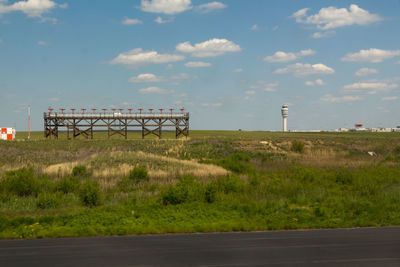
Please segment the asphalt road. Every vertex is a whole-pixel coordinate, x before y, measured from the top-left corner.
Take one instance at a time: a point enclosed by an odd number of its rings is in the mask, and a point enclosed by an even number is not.
[[[112,237],[74,238],[28,240],[0,240],[0,266],[173,266],[325,266],[393,266],[400,267],[400,227],[386,227],[384,228],[368,228],[324,230],[271,231],[263,232],[199,234],[182,234]]]

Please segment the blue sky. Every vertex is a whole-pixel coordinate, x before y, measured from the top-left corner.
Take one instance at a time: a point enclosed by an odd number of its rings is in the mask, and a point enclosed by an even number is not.
[[[400,1],[295,1],[233,0],[229,1],[163,0],[88,1],[32,0],[24,1],[0,0],[0,127],[15,126],[21,131],[27,129],[26,116],[27,105],[32,106],[32,128],[41,131],[43,113],[48,107],[61,108],[176,108],[185,107],[191,114],[191,129],[281,130],[280,106],[286,102],[289,106],[288,129],[332,129],[360,123],[370,127],[394,127],[400,124]]]

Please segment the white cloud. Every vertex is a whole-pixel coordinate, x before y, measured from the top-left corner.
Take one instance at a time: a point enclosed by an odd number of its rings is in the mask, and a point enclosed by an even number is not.
[[[400,56],[400,50],[385,50],[373,48],[368,49],[370,50],[361,50],[357,53],[349,53],[344,56],[341,60],[343,61],[354,62],[367,62],[378,63],[391,58],[398,56]]]
[[[233,71],[234,72],[238,73],[243,72],[243,69],[242,68],[238,68]]]
[[[350,84],[344,86],[342,91],[345,93],[358,93],[375,94],[380,91],[390,91],[390,90],[398,87],[398,85],[394,83],[378,82],[360,82],[356,83]]]
[[[173,75],[169,78],[169,82],[174,85],[178,85],[181,81],[189,79],[189,75],[185,73],[179,73],[181,74]]]
[[[145,12],[158,13],[168,14],[168,15],[181,13],[192,8],[191,4],[191,0],[142,0],[141,3],[141,10]]]
[[[143,74],[139,74],[139,75],[135,77],[131,77],[129,80],[129,82],[134,83],[144,83],[155,82],[159,82],[164,81],[164,78],[161,77],[157,77],[156,75],[149,73],[145,73]]]
[[[308,49],[306,50],[302,50],[299,52],[294,53],[292,52],[288,52],[288,53],[281,51],[277,51],[274,55],[265,57],[264,60],[264,61],[273,62],[287,62],[295,60],[305,56],[307,56],[315,54],[315,51],[311,50],[312,49]]]
[[[377,74],[378,72],[378,70],[373,68],[362,68],[360,69],[355,72],[355,76],[364,77],[362,76],[367,76],[373,74]]]
[[[278,81],[270,83],[271,82],[265,82],[267,81],[259,80],[261,81],[257,81],[257,83],[253,85],[250,86],[251,90],[252,89],[262,88],[264,91],[271,92],[275,92],[278,90],[276,89],[279,85],[279,83]]]
[[[311,35],[311,37],[315,39],[326,38],[332,37],[337,33],[334,31],[327,31],[325,32],[316,32]]]
[[[175,91],[173,90],[167,90],[162,88],[156,87],[149,87],[147,88],[143,88],[139,90],[139,93],[142,94],[167,94],[172,93]]]
[[[52,102],[58,102],[61,100],[59,98],[55,97],[48,99]]]
[[[387,97],[384,97],[380,100],[385,101],[392,101],[397,100],[400,98],[397,96],[391,96]]]
[[[259,30],[259,26],[256,24],[252,25],[252,27],[250,29],[253,31]]]
[[[214,1],[209,3],[203,4],[200,5],[195,8],[196,10],[197,11],[201,13],[208,13],[212,11],[219,10],[223,9],[227,7],[227,5],[223,4],[224,3]]]
[[[307,16],[308,8],[302,9],[296,12],[292,15],[296,20],[297,23],[310,24],[318,25],[316,27],[322,30],[327,30],[345,26],[356,25],[360,25],[364,26],[376,22],[383,20],[378,14],[372,14],[356,5],[352,4],[349,9],[343,8],[337,8],[332,6],[320,9],[318,13],[314,15]]]
[[[159,24],[164,24],[169,23],[174,21],[174,17],[172,17],[168,19],[163,19],[162,17],[158,16],[154,21]]]
[[[279,26],[277,25],[273,27],[272,30],[273,31],[274,31],[278,30]]]
[[[210,57],[219,56],[224,54],[228,52],[237,52],[242,50],[239,45],[238,45],[233,42],[226,39],[219,39],[215,38],[204,42],[196,44],[193,46],[188,42],[181,43],[176,46],[176,50],[183,53],[190,53],[194,57]]]
[[[0,15],[13,12],[18,12],[16,11],[22,12],[29,17],[34,18],[41,18],[43,14],[47,13],[51,10],[58,7],[65,8],[69,5],[65,4],[60,5],[50,0],[28,0],[26,1],[17,1],[10,5],[6,5],[7,1],[0,1]]]
[[[133,25],[140,24],[144,23],[142,21],[138,19],[124,18],[121,22],[121,24],[126,25]]]
[[[51,45],[47,42],[43,41],[38,41],[37,45],[38,44],[40,46],[48,46]]]
[[[346,95],[348,96],[335,97],[330,94],[327,94],[319,99],[324,102],[334,103],[351,102],[363,100],[363,98],[359,96],[354,96]]]
[[[143,51],[140,47],[120,54],[109,63],[112,64],[120,64],[135,67],[150,64],[157,64],[173,62],[184,60],[185,57],[181,55],[161,54],[155,51]]]
[[[219,102],[217,103],[202,103],[201,105],[204,107],[222,107],[223,105],[224,104]]]
[[[306,80],[305,85],[309,86],[313,86],[318,85],[316,86],[321,86],[325,84],[323,81],[324,80],[318,79],[314,80],[316,81],[307,81]]]
[[[335,73],[335,70],[325,65],[320,63],[311,65],[312,64],[295,63],[284,68],[278,69],[273,72],[276,74],[282,74],[291,73],[295,76],[297,77],[301,77],[309,75],[326,74],[331,74]]]
[[[244,93],[247,95],[254,95],[256,92],[253,90],[246,90]]]
[[[207,62],[195,61],[192,61],[188,62],[184,65],[187,67],[193,68],[198,67],[209,67],[213,64]]]

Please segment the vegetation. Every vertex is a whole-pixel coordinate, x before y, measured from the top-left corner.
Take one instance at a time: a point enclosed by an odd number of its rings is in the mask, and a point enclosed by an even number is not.
[[[190,140],[122,140],[118,139],[104,140],[44,140],[34,134],[32,141],[0,142],[0,238],[28,238],[74,236],[141,234],[150,233],[260,230],[275,229],[323,228],[394,225],[400,225],[400,135],[395,133],[390,134],[358,133],[287,133],[207,131],[192,131]],[[369,156],[368,151],[374,151],[377,155]]]

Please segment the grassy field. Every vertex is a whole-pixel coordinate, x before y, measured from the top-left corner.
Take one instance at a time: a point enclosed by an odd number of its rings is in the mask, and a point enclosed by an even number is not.
[[[26,141],[27,133],[18,133],[16,142],[0,142],[0,238],[25,238],[189,232],[264,230],[271,229],[326,228],[395,225],[400,225],[400,133],[295,133],[228,131],[190,131],[190,138],[174,140],[174,133],[166,133],[161,140],[152,138],[141,140],[138,132],[129,133],[129,139],[125,140],[115,136],[111,139],[106,139],[106,133],[97,133],[94,140],[79,139],[69,140],[62,134],[58,140],[45,140],[41,132],[32,132],[31,141]],[[373,157],[367,152],[375,152]]]

